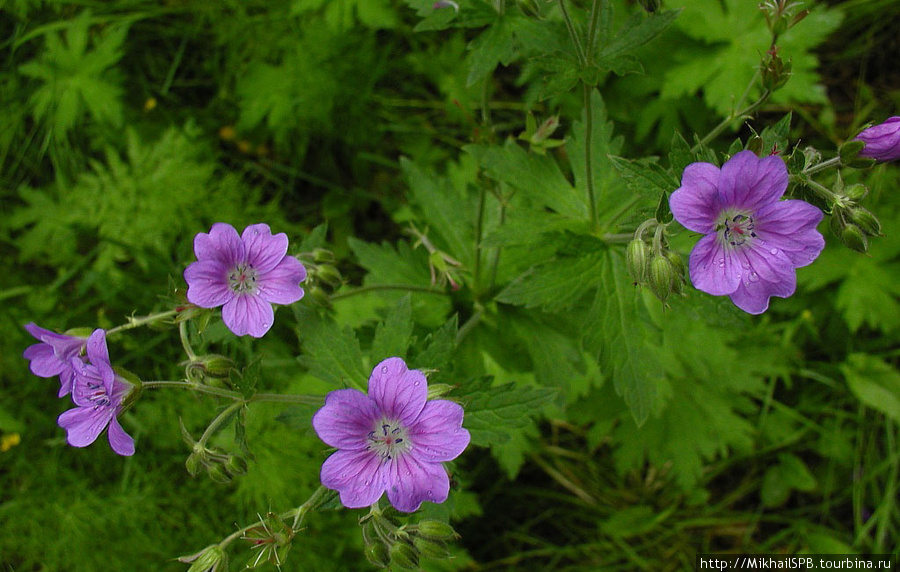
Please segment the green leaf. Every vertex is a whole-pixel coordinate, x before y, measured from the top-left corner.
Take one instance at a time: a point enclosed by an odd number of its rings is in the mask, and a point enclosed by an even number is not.
[[[383,323],[377,325],[370,354],[370,360],[373,364],[389,357],[398,357],[405,358],[407,349],[412,341],[413,323],[412,319],[411,296],[407,295],[402,297]]]
[[[678,179],[667,169],[661,166],[654,157],[632,160],[614,156],[610,156],[611,163],[626,181],[630,190],[656,202],[662,194],[666,196],[680,186]]]
[[[657,385],[662,375],[662,370],[657,353],[658,330],[649,322],[649,316],[637,289],[632,286],[625,270],[621,255],[617,252],[607,251],[601,259],[599,271],[596,276],[597,290],[593,305],[588,312],[583,326],[587,345],[598,352],[598,361],[606,374],[612,378],[617,393],[623,397],[639,427],[643,424],[657,405]]]
[[[533,268],[509,284],[497,297],[498,301],[528,308],[541,307],[548,311],[553,312],[569,308],[579,300],[596,285],[605,255],[601,251],[572,257],[562,257]]]
[[[514,383],[508,383],[498,386],[493,386],[491,377],[484,377],[465,383],[460,396],[465,410],[464,427],[470,431],[472,445],[487,446],[508,441],[511,430],[526,428],[531,422],[530,417],[539,413],[543,407],[551,402],[556,392],[555,389],[521,386]]]
[[[876,357],[860,353],[849,355],[845,364],[840,367],[850,389],[863,404],[884,414],[895,422],[900,422],[900,375],[895,368]]]
[[[801,459],[792,454],[783,453],[779,455],[779,463],[767,469],[763,477],[760,495],[764,506],[771,508],[783,505],[789,499],[792,489],[807,492],[815,490],[817,486],[816,480]]]
[[[495,70],[498,64],[508,65],[513,60],[515,44],[512,24],[509,17],[503,17],[496,21],[469,44],[470,55],[469,62],[469,70],[466,81],[466,86],[470,87],[490,74]]]
[[[614,537],[627,538],[644,534],[654,529],[666,515],[657,515],[652,506],[642,505],[637,505],[614,512],[606,521],[600,523],[600,529],[603,534]]]
[[[655,38],[671,25],[680,12],[680,10],[661,12],[646,17],[641,13],[634,14],[610,42],[605,44],[601,43],[595,60],[599,66],[621,75],[628,73],[643,73],[643,68],[640,64],[631,54],[635,50]]]
[[[369,374],[363,366],[363,359],[359,344],[355,334],[350,328],[342,328],[335,322],[329,318],[320,317],[312,311],[297,308],[295,311],[304,315],[298,315],[298,321],[303,325],[300,329],[302,354],[298,360],[314,376],[337,387],[348,387],[365,388]]]
[[[456,339],[458,327],[458,317],[454,314],[446,323],[431,334],[422,342],[423,350],[410,360],[410,367],[417,368],[438,370],[431,378],[436,381],[443,381],[449,383],[456,383],[451,379],[446,379],[456,345]]]

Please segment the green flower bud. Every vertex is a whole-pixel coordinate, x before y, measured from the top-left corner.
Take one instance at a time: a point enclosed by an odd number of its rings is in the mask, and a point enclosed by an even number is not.
[[[852,224],[848,224],[843,229],[840,236],[842,242],[849,248],[857,252],[866,253],[868,249],[868,242],[864,232],[858,227]]]
[[[441,559],[448,558],[450,555],[448,547],[445,541],[431,539],[423,537],[417,537],[414,541],[415,548],[420,552],[422,556],[429,558]]]
[[[652,292],[664,303],[669,295],[673,292],[676,276],[676,274],[671,262],[665,256],[659,256],[651,260],[649,274],[649,284]]]
[[[766,54],[763,59],[761,73],[763,86],[768,90],[773,92],[785,85],[791,76],[792,64],[791,60],[784,62],[777,51],[777,47],[773,47]]]
[[[439,383],[433,384],[429,383],[428,387],[427,396],[427,400],[436,399],[441,397],[453,389],[453,386],[446,384]]]
[[[226,484],[231,481],[231,477],[226,470],[221,464],[216,463],[210,466],[207,471],[210,478],[215,482],[221,484]]]
[[[202,366],[205,373],[209,376],[219,378],[227,378],[230,372],[235,366],[234,361],[227,357],[215,354],[211,354],[202,357],[198,360]]]
[[[225,463],[225,468],[228,473],[233,476],[240,476],[246,474],[248,469],[248,462],[242,457],[233,455],[228,457]]]
[[[327,292],[322,288],[316,285],[313,285],[306,289],[310,297],[314,300],[320,305],[326,307],[330,306],[330,300]]]
[[[850,186],[846,188],[844,192],[847,197],[853,201],[857,202],[863,199],[868,193],[868,189],[865,185],[857,183]]]
[[[648,267],[648,258],[650,254],[650,249],[644,241],[639,239],[634,239],[628,245],[626,251],[626,268],[634,284],[641,284],[647,281]]]
[[[834,207],[829,223],[832,232],[836,237],[841,237],[843,229],[846,225],[845,221],[843,219],[843,215],[844,209],[838,207]]]
[[[873,213],[862,207],[855,207],[849,210],[849,219],[863,231],[866,235],[873,236],[879,236],[881,233],[881,226],[879,221]]]
[[[391,564],[403,569],[418,569],[419,565],[419,555],[415,548],[406,542],[400,541],[392,545],[389,552]]]
[[[193,451],[185,461],[186,470],[192,477],[198,475],[203,468],[205,463],[202,454]]]
[[[424,520],[417,523],[417,528],[420,535],[426,537],[438,540],[447,540],[454,539],[458,536],[451,525],[437,520]]]
[[[315,271],[316,278],[322,283],[334,287],[339,286],[343,281],[343,277],[336,267],[329,264],[322,264],[317,267]]]
[[[315,263],[319,264],[324,263],[334,263],[335,259],[333,252],[329,250],[320,248],[315,248],[311,254],[313,259]]]
[[[227,555],[223,549],[217,545],[212,545],[192,555],[179,557],[178,560],[183,563],[190,563],[191,565],[187,572],[215,572],[228,570],[228,562]]]
[[[368,562],[377,567],[382,568],[386,568],[390,563],[390,556],[387,549],[383,543],[380,542],[367,545],[365,549],[365,555]]]

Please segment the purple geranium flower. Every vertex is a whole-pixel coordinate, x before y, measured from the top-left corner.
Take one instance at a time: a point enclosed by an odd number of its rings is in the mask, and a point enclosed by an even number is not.
[[[133,438],[127,434],[119,423],[117,417],[122,412],[122,401],[130,393],[132,386],[116,375],[110,363],[104,330],[97,328],[87,340],[87,355],[89,363],[72,357],[71,364],[74,371],[74,382],[72,392],[72,398],[77,407],[64,412],[58,417],[58,425],[67,431],[67,440],[70,445],[77,447],[84,447],[93,443],[104,429],[109,425],[108,438],[112,449],[120,455],[129,456],[134,454],[135,448]]]
[[[240,237],[232,226],[224,223],[215,223],[209,234],[197,233],[194,242],[194,251],[198,260],[187,267],[183,275],[188,285],[187,297],[190,302],[204,308],[223,306],[222,313],[224,324],[236,335],[262,336],[271,328],[274,318],[272,304],[291,304],[301,299],[305,292],[299,285],[306,277],[306,269],[295,257],[287,256],[288,238],[284,233],[273,235],[268,224],[257,224],[246,227]]]
[[[795,268],[810,264],[824,248],[824,238],[815,228],[824,215],[818,208],[799,200],[779,200],[788,186],[788,172],[783,160],[775,155],[759,159],[752,151],[740,151],[720,168],[701,162],[688,165],[683,174],[682,186],[670,196],[670,208],[675,219],[689,230],[705,234],[691,252],[689,266],[692,283],[696,288],[713,295],[728,295],[739,308],[751,314],[759,314],[767,310],[770,296],[788,297],[796,290]]]
[[[866,145],[858,155],[884,162],[900,159],[900,116],[893,116],[883,123],[869,127],[861,132],[855,139],[863,141]]]
[[[379,363],[370,375],[367,395],[355,389],[343,389],[330,392],[323,406],[311,420],[319,437],[327,444],[339,449],[324,462],[321,472],[322,485],[339,492],[342,504],[349,508],[360,508],[373,505],[385,491],[393,507],[405,512],[414,512],[425,499],[437,503],[445,501],[449,492],[449,478],[441,463],[455,459],[468,445],[470,438],[468,431],[462,427],[463,409],[459,404],[446,400],[427,401],[427,380],[419,370],[410,370],[402,359],[393,356]]]
[[[30,360],[30,369],[36,376],[48,378],[59,375],[61,384],[58,396],[62,397],[71,392],[74,375],[74,371],[70,364],[71,358],[78,358],[85,346],[87,338],[55,333],[40,327],[30,322],[24,326],[30,334],[41,342],[30,346],[23,352],[23,357]]]

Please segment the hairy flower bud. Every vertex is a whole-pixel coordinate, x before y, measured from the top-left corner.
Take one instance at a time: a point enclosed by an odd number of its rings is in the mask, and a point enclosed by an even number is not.
[[[186,459],[185,464],[187,472],[193,477],[200,473],[204,466],[204,461],[202,455],[198,452],[194,452]]]
[[[448,540],[456,538],[457,534],[451,525],[437,520],[422,520],[417,525],[419,535],[438,540]]]
[[[663,302],[673,293],[676,277],[676,273],[670,261],[664,256],[657,256],[651,261],[649,271],[649,284],[652,292]]]
[[[240,476],[246,474],[248,470],[248,463],[243,457],[232,455],[230,455],[225,462],[224,467],[229,474],[233,476]]]
[[[851,224],[847,224],[842,230],[840,236],[841,241],[849,248],[857,252],[866,253],[868,249],[868,242],[865,234],[858,226]]]
[[[419,555],[415,548],[406,542],[401,541],[393,544],[389,550],[391,564],[403,569],[418,569],[419,565]]]
[[[217,545],[211,545],[192,555],[179,557],[178,560],[183,563],[190,563],[191,565],[187,572],[216,572],[228,570],[228,562],[227,555],[221,547]]]
[[[635,285],[646,282],[649,269],[648,259],[650,254],[650,249],[644,241],[639,239],[634,239],[628,245],[626,251],[626,267]]]
[[[790,60],[784,62],[778,53],[777,46],[773,46],[766,54],[763,58],[761,66],[762,83],[764,88],[771,92],[773,92],[785,85],[791,76],[792,64]]]
[[[364,551],[366,559],[373,565],[380,568],[386,568],[390,563],[390,556],[387,549],[383,543],[377,542],[366,546]]]
[[[850,221],[861,229],[866,235],[873,236],[877,236],[881,234],[881,226],[879,221],[871,212],[864,208],[856,206],[849,210],[849,217]]]
[[[868,189],[865,185],[857,183],[849,186],[845,188],[844,193],[848,198],[855,202],[862,200],[868,193]]]
[[[231,481],[231,477],[223,466],[223,465],[216,463],[209,466],[207,472],[210,478],[215,482],[221,484],[226,484]]]
[[[421,537],[417,537],[414,541],[415,549],[419,551],[421,555],[429,558],[442,559],[447,558],[450,556],[448,547],[445,541]]]

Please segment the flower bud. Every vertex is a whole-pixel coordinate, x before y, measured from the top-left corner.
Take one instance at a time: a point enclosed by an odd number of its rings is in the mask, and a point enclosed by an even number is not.
[[[248,463],[243,457],[230,455],[224,465],[227,472],[233,476],[240,476],[246,474],[248,470]]]
[[[852,224],[848,224],[843,229],[840,235],[841,241],[849,248],[857,252],[866,253],[868,249],[868,244],[866,236],[860,228]]]
[[[422,556],[429,558],[441,559],[448,558],[450,555],[446,542],[439,540],[435,540],[423,537],[417,537],[414,541],[415,549],[419,551]]]
[[[218,463],[210,465],[207,472],[210,478],[215,482],[221,484],[226,484],[231,481],[231,477],[223,466]]]
[[[657,256],[650,262],[649,277],[649,284],[652,292],[664,303],[669,295],[673,293],[676,274],[671,262],[665,256]]]
[[[784,62],[778,53],[776,46],[773,46],[766,54],[763,58],[761,67],[762,83],[764,88],[771,92],[775,91],[787,83],[791,75],[792,65],[791,61]]]
[[[332,264],[335,262],[335,258],[333,252],[329,250],[320,248],[315,248],[311,253],[312,258],[314,262],[318,264],[325,263]]]
[[[641,284],[647,281],[648,267],[648,258],[650,254],[650,249],[644,241],[639,239],[634,239],[628,245],[626,251],[626,267],[631,278],[634,284]]]
[[[836,206],[833,210],[832,215],[829,222],[832,233],[837,237],[841,237],[843,229],[846,225],[845,221],[843,219],[843,209]]]
[[[204,466],[204,460],[202,455],[197,452],[193,452],[188,457],[185,462],[186,470],[192,477],[198,475]]]
[[[857,183],[847,187],[844,191],[845,195],[854,202],[858,202],[867,196],[868,192],[868,188],[862,184]]]
[[[403,569],[418,569],[419,563],[419,555],[415,548],[406,542],[401,541],[393,544],[389,550],[391,564]]]
[[[447,384],[439,383],[433,384],[429,383],[428,387],[427,396],[427,400],[436,399],[442,397],[453,389],[453,386]]]
[[[390,556],[387,549],[383,543],[378,542],[376,543],[370,544],[365,547],[365,556],[369,563],[380,568],[386,568],[390,563]]]
[[[336,287],[342,284],[343,278],[338,269],[332,265],[328,264],[323,264],[316,267],[315,273],[315,277],[322,283],[332,287]]]
[[[417,525],[418,533],[422,536],[438,540],[447,540],[454,539],[458,536],[451,525],[437,520],[422,520]]]
[[[881,227],[880,223],[873,213],[862,207],[854,207],[849,210],[849,219],[867,235],[872,236],[879,236],[881,233]]]
[[[221,547],[217,545],[212,545],[205,548],[196,554],[179,557],[178,560],[183,563],[192,563],[187,572],[216,572],[228,570],[228,562],[227,555]]]
[[[865,146],[865,142],[861,140],[855,139],[846,142],[839,148],[839,154],[842,162],[846,162],[858,156]]]

